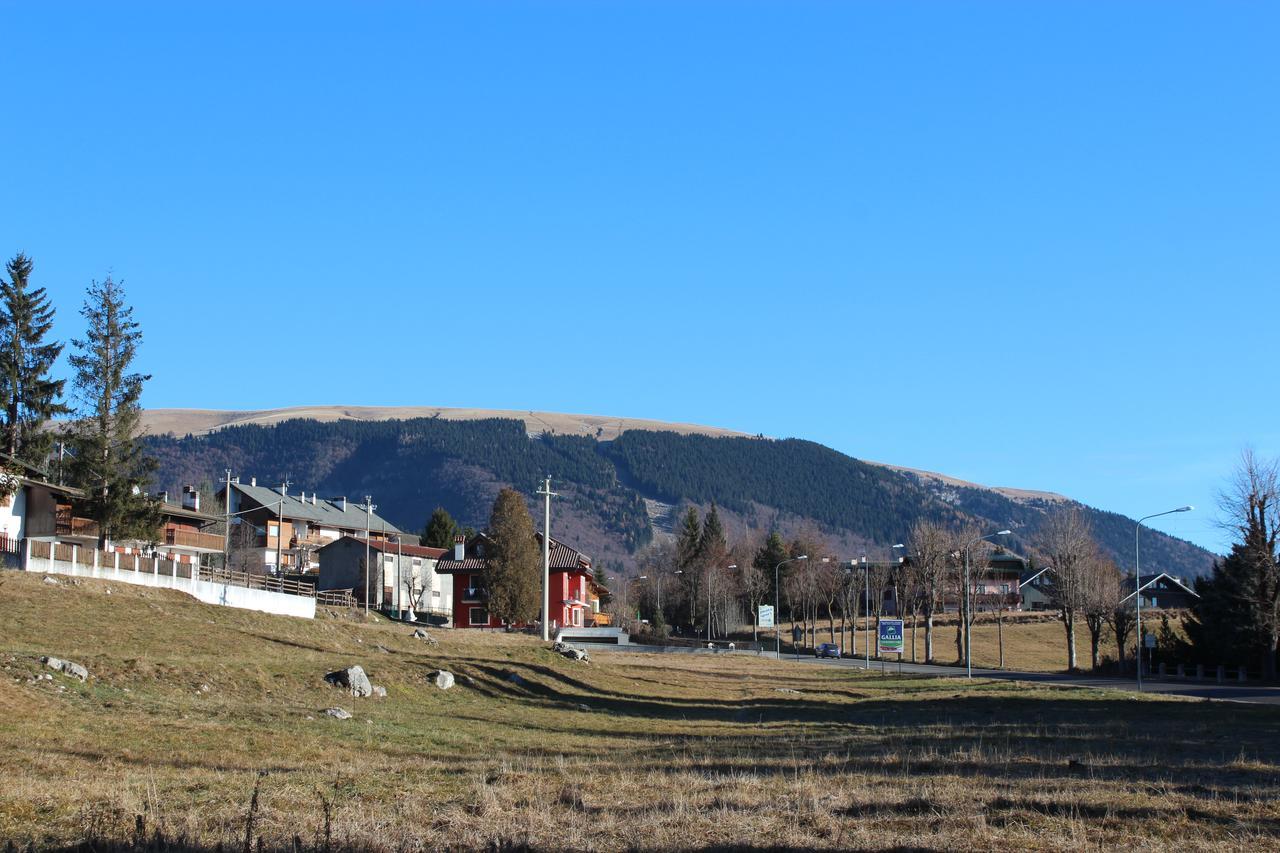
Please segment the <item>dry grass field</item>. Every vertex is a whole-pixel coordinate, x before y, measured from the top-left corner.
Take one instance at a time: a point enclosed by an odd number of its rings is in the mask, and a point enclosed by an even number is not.
[[[1073,849],[1123,846],[1136,849],[1275,849],[1280,843],[1280,714],[1273,708],[1143,697],[1107,691],[880,675],[739,656],[600,654],[589,664],[570,662],[527,637],[438,631],[439,646],[413,640],[407,627],[342,612],[300,621],[201,605],[179,594],[92,581],[44,583],[41,577],[4,572],[0,582],[0,838],[35,847],[225,849],[360,849],[364,850],[780,848]],[[324,673],[356,662],[390,692],[386,699],[346,697],[323,681]],[[88,665],[91,680],[41,679],[43,653]],[[458,686],[441,692],[426,679],[439,666],[458,674]],[[354,713],[343,722],[322,713],[335,704]]]
[[[1054,613],[1006,614],[1002,629],[993,614],[981,613],[975,622],[972,642],[974,666],[984,668],[997,668],[1000,662],[1001,633],[1003,635],[1004,669],[1031,672],[1065,672],[1067,668],[1066,633],[1062,622]],[[962,660],[956,649],[956,617],[947,613],[935,620],[934,653],[937,664],[956,664]],[[1088,631],[1082,621],[1076,628],[1077,666],[1087,671],[1090,666],[1090,644]],[[1100,645],[1100,659],[1109,658],[1114,661],[1117,657],[1117,648],[1110,630],[1104,632]],[[925,663],[925,632],[922,621],[914,636],[915,662]],[[820,620],[816,642],[840,641],[839,623],[833,640],[825,620]],[[903,661],[913,662],[911,621],[907,618]],[[865,652],[865,626],[860,620],[857,647],[859,657]],[[784,648],[789,648],[790,622],[782,625]],[[853,647],[846,631],[841,646],[847,650]],[[762,641],[766,647],[773,648],[773,638],[771,632]],[[1158,621],[1153,618],[1146,628],[1153,630]],[[1131,634],[1129,646],[1132,655],[1133,638]],[[873,630],[875,623],[873,618],[870,622]]]

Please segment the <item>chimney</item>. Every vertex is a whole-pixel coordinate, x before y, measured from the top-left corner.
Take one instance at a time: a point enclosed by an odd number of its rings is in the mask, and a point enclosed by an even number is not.
[[[454,554],[453,559],[457,561],[462,561],[465,557],[465,538],[461,535],[456,535],[454,543]]]
[[[300,491],[300,500],[304,505],[306,502],[306,497],[305,490]]]
[[[347,509],[347,501],[344,495],[341,497],[333,498],[330,502],[340,511],[345,513]]]
[[[193,485],[185,485],[183,491],[182,504],[183,508],[195,511],[199,511],[200,507],[200,496],[198,490]]]
[[[316,493],[313,493],[311,497],[311,503],[314,507],[315,506],[317,502],[317,497]]]
[[[250,484],[251,487],[256,487],[256,477],[251,477]]]
[[[157,499],[163,504],[167,504],[169,495],[167,491],[161,491],[157,493]]]

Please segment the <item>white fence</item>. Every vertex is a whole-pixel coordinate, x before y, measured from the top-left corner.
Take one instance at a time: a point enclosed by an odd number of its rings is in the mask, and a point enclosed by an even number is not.
[[[21,544],[21,566],[27,571],[97,578],[131,584],[179,590],[207,603],[294,617],[314,618],[316,602],[313,592],[309,595],[299,590],[277,590],[264,588],[267,579],[241,577],[241,573],[201,573],[198,566],[137,555],[106,552],[70,545],[24,540]]]

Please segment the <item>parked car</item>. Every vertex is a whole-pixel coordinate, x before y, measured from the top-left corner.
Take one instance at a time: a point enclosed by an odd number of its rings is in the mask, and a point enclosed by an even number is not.
[[[820,643],[815,650],[815,656],[821,658],[827,657],[834,658],[841,658],[841,653],[840,648],[837,644],[831,643]]]

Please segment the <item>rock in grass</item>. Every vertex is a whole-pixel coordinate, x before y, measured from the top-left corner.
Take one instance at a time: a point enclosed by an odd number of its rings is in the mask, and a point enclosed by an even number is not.
[[[386,688],[375,684],[372,688],[372,695],[377,698],[386,698],[387,694]]]
[[[325,713],[330,716],[340,720],[346,720],[352,717],[351,713],[340,707],[334,707],[326,709]]]
[[[447,690],[454,686],[455,682],[455,677],[451,672],[444,670],[439,670],[429,675],[432,682],[440,689]]]
[[[438,641],[427,632],[420,628],[413,630],[411,637],[422,640],[430,645],[438,645]]]
[[[339,670],[326,675],[325,680],[331,684],[344,688],[354,697],[366,697],[372,694],[372,687],[366,674],[362,667],[357,664],[344,670]]]
[[[89,672],[84,666],[77,663],[50,656],[45,656],[41,660],[49,668],[75,678],[82,682],[86,681],[89,676]]]
[[[43,579],[43,583],[51,585],[59,585],[59,582],[54,578],[46,575]]]

